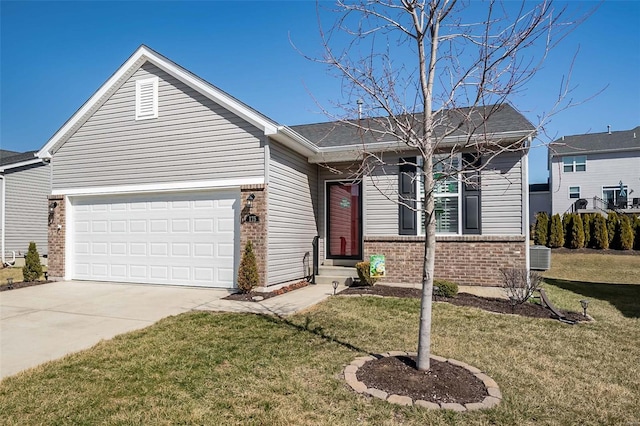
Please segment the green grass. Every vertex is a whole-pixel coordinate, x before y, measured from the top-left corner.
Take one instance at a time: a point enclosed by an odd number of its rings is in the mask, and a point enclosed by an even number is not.
[[[589,311],[597,321],[572,327],[556,321],[495,314],[443,303],[434,304],[432,350],[436,354],[465,361],[489,373],[500,385],[505,400],[492,410],[462,414],[397,406],[351,392],[340,377],[341,370],[354,358],[364,353],[416,349],[419,312],[419,300],[370,298],[332,298],[305,313],[285,319],[265,316],[223,313],[190,313],[168,318],[148,328],[105,341],[91,349],[36,368],[0,382],[0,411],[4,424],[149,424],[390,425],[394,424],[549,425],[634,424],[640,417],[640,297],[640,286],[546,283],[548,294],[560,308],[579,310],[579,302],[587,291],[591,302]]]

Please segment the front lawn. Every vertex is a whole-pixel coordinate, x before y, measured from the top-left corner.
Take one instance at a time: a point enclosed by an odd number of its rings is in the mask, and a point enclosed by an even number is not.
[[[500,406],[488,411],[459,414],[398,406],[352,393],[339,377],[343,367],[360,354],[393,350],[416,350],[419,301],[414,299],[349,298],[335,297],[309,311],[286,320],[257,315],[194,312],[166,319],[150,327],[103,342],[93,348],[9,378],[0,383],[0,405],[4,424],[267,424],[272,425],[435,424],[631,424],[640,417],[640,286],[634,286],[637,292],[617,297],[633,297],[635,308],[623,315],[616,307],[616,296],[609,295],[607,300],[593,299],[589,309],[597,322],[571,326],[554,321],[496,314],[439,302],[434,305],[433,353],[464,361],[484,370],[500,384],[504,399]],[[547,292],[560,308],[576,309],[584,295],[548,284]]]

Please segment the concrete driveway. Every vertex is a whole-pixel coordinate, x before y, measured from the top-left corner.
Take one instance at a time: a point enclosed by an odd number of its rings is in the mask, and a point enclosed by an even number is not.
[[[208,303],[214,302],[229,294],[228,290],[181,287],[89,282],[83,281],[68,281],[30,287],[0,293],[0,379],[23,370],[77,351],[89,348],[104,339],[109,339],[119,334],[146,327],[165,317],[182,313]]]

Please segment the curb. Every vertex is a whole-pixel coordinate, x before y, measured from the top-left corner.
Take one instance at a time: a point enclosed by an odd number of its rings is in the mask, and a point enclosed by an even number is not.
[[[358,380],[356,374],[359,368],[363,366],[366,362],[372,361],[383,357],[400,356],[418,356],[415,352],[392,351],[384,353],[368,356],[358,357],[347,366],[343,371],[344,378],[348,385],[356,392],[360,394],[364,394],[387,401],[387,402],[404,406],[413,406],[436,410],[438,409],[462,412],[494,408],[502,401],[502,394],[497,383],[490,377],[478,369],[463,362],[453,359],[448,359],[434,355],[430,356],[432,360],[449,363],[467,370],[477,378],[483,382],[488,395],[481,401],[463,404],[451,403],[437,403],[421,400],[412,400],[410,397],[392,394],[390,396],[387,392],[374,388],[369,388],[362,382]]]

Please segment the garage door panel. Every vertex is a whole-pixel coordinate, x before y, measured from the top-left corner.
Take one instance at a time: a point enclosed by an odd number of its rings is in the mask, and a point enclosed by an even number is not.
[[[195,285],[221,287],[234,287],[237,254],[236,235],[239,219],[239,193],[234,190],[202,193],[162,194],[92,198],[81,198],[73,201],[73,278],[146,283]]]

